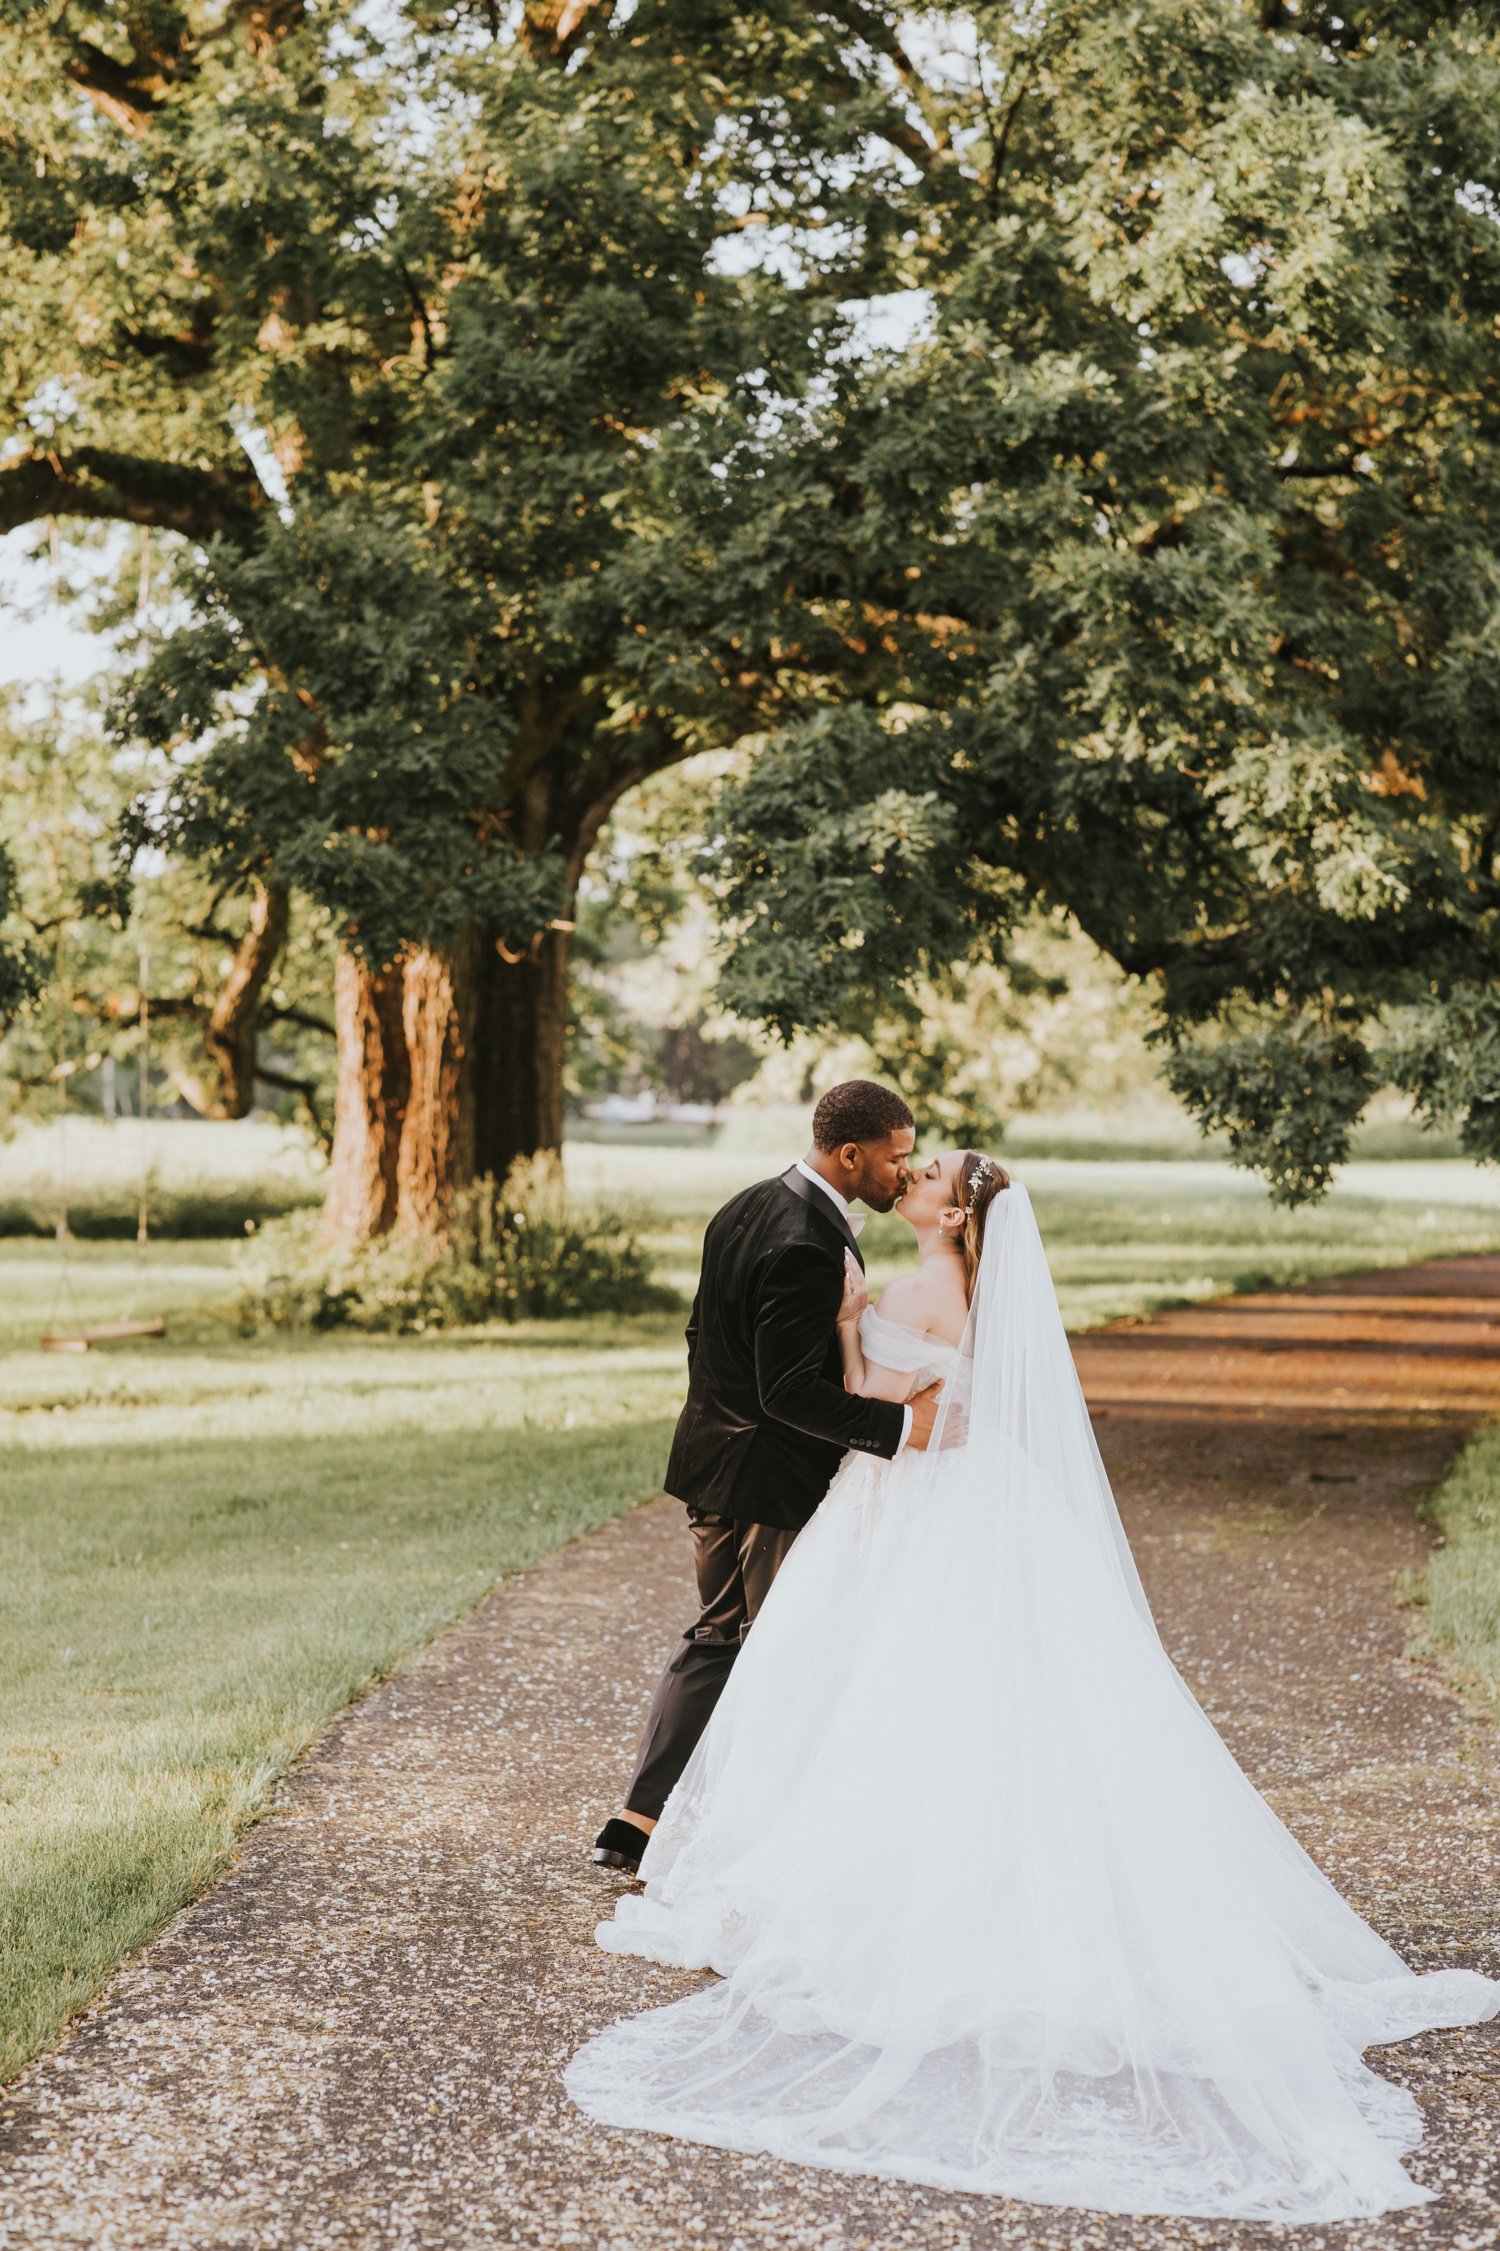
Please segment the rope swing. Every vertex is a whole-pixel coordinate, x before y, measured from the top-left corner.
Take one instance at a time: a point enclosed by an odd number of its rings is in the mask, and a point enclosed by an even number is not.
[[[130,1301],[119,1320],[85,1327],[82,1322],[72,1279],[67,1156],[68,1082],[76,1070],[94,1061],[61,1060],[52,1074],[59,1089],[58,1124],[58,1214],[56,1232],[59,1255],[58,1283],[46,1331],[39,1340],[44,1350],[82,1354],[96,1344],[166,1335],[162,1316],[138,1316],[134,1310],[144,1293],[149,1249],[149,1080],[150,1058],[149,1007],[149,951],[143,941],[139,956],[139,1113],[141,1132],[141,1162],[136,1231],[136,1278]],[[59,1326],[65,1315],[71,1316],[72,1327]],[[59,940],[60,983],[62,944]]]

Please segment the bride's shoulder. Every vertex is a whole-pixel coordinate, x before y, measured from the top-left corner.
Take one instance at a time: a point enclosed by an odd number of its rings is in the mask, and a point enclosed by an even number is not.
[[[905,1275],[888,1284],[872,1302],[874,1311],[880,1318],[893,1325],[916,1328],[923,1328],[926,1323],[915,1318],[921,1309],[916,1287],[917,1275]]]
[[[932,1334],[951,1344],[961,1335],[967,1309],[960,1275],[930,1261],[912,1273],[898,1277],[883,1290],[874,1308],[881,1319],[923,1335]]]

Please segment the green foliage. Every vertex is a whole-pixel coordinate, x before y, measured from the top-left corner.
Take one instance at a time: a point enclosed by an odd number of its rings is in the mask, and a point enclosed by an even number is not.
[[[724,890],[716,869],[716,785],[731,775],[741,788],[754,788],[762,840],[773,824],[793,835],[810,802],[780,789],[775,745],[767,753],[694,760],[643,785],[609,824],[580,884],[568,1087],[576,1100],[652,1088],[679,1101],[713,1101],[740,1090],[751,1105],[807,1102],[840,1076],[889,1074],[912,1098],[924,1132],[996,1147],[1015,1120],[1037,1110],[1092,1106],[1106,1111],[1156,1085],[1157,1069],[1146,1039],[1152,1016],[1144,993],[1062,915],[1031,911],[1018,921],[1003,966],[987,961],[946,963],[870,994],[854,983],[836,1025],[822,1035],[799,1034],[787,1047],[746,1039],[740,1021],[715,1007],[715,917]],[[830,760],[815,777],[812,805],[836,804],[838,775]],[[830,894],[851,900],[846,860],[830,855],[825,872]],[[1156,1098],[1169,1126],[1178,1114],[1158,1091]]]
[[[968,962],[881,999],[866,1034],[873,1071],[893,1077],[914,1105],[924,1133],[937,1132],[953,1144],[995,1149],[1012,1146],[1016,1129],[1037,1112],[1057,1114],[1083,1102],[1107,1120],[1120,1104],[1154,1087],[1155,1068],[1147,1037],[1151,1016],[1145,996],[1081,934],[1060,919],[1037,916],[1017,925],[1003,964]]]
[[[950,972],[1006,960],[1030,910],[1063,911],[1153,995],[1178,1084],[1290,1196],[1319,1192],[1361,1084],[1397,1083],[1488,1150],[1482,1093],[1450,1062],[1469,1002],[1496,983],[1500,588],[1500,31],[1484,6],[1275,7],[1241,0],[981,0],[960,14],[859,0],[643,0],[641,5],[265,8],[112,0],[98,25],[20,0],[2,35],[0,210],[10,285],[0,316],[0,522],[61,514],[145,523],[181,543],[179,610],[122,687],[120,737],[152,747],[170,778],[141,795],[126,840],[186,850],[236,897],[261,882],[291,888],[372,963],[477,928],[485,964],[568,919],[583,855],[621,792],[706,744],[756,746],[716,843],[733,938],[727,1002],[769,1026],[881,1030],[935,1084],[942,1046],[921,1025]],[[899,348],[869,349],[855,306],[901,293],[917,324]],[[1343,1027],[1337,1096],[1308,1076],[1302,1025]]]
[[[702,759],[650,778],[606,826],[584,870],[579,888],[571,963],[567,1093],[576,1106],[606,1095],[652,1093],[668,1103],[719,1105],[754,1076],[761,1061],[760,1049],[718,1015],[713,1006],[713,928],[710,905],[698,880],[706,768],[720,762]]]
[[[9,21],[0,200],[11,282],[0,323],[0,392],[16,460],[0,476],[6,521],[55,511],[152,523],[184,535],[177,616],[122,687],[119,730],[172,756],[172,788],[143,797],[127,841],[183,848],[235,890],[269,879],[314,901],[373,963],[475,926],[520,945],[560,916],[598,821],[624,787],[780,700],[757,652],[781,614],[781,555],[762,517],[760,459],[844,328],[838,302],[891,280],[906,106],[859,38],[889,45],[894,12],[780,0],[647,0],[634,8],[401,4],[221,9],[205,0],[116,1],[103,48],[76,18],[20,4]],[[740,254],[762,228],[776,256]]]
[[[484,647],[486,625],[469,600],[449,602],[418,537],[393,507],[382,520],[367,500],[269,529],[254,556],[219,555],[182,564],[177,589],[206,622],[176,632],[123,694],[115,716],[122,738],[164,744],[193,733],[197,754],[182,765],[171,800],[141,799],[124,836],[131,852],[165,842],[235,887],[265,874],[324,909],[337,929],[382,963],[412,940],[448,945],[476,921],[525,941],[564,908],[562,863],[549,838],[533,856],[521,852],[504,822],[477,818],[491,804],[514,741],[506,708],[481,692],[461,658]],[[265,649],[277,651],[276,681],[263,682]]]
[[[199,1110],[211,1109],[217,1089],[203,1038],[248,920],[247,901],[217,894],[200,872],[182,858],[158,860],[133,875],[121,864],[117,830],[142,784],[162,787],[168,770],[110,744],[88,698],[59,699],[47,717],[28,716],[18,695],[0,705],[0,795],[15,848],[14,926],[31,969],[29,988],[7,1029],[0,1009],[0,1123],[55,1115],[61,1099],[59,1073],[64,1073],[70,1114],[135,1113],[140,1105],[140,987],[143,953],[150,980],[150,1107],[183,1097]],[[259,1102],[292,1110],[294,1089],[307,1088],[313,1110],[331,1065],[331,960],[326,917],[297,911],[258,1009]],[[166,1194],[164,1209],[178,1201],[184,1228],[196,1228],[189,1203]]]
[[[1232,1160],[1263,1174],[1277,1203],[1295,1204],[1321,1197],[1331,1184],[1337,1167],[1348,1158],[1351,1128],[1367,1104],[1376,1080],[1367,1049],[1353,1032],[1299,1024],[1291,1028],[1221,1038],[1212,1048],[1196,1047],[1171,1057],[1167,1072],[1169,1083],[1207,1130],[1224,1130]]]
[[[1466,1153],[1485,1162],[1500,1158],[1500,993],[1462,984],[1434,1004],[1398,1019],[1385,1060],[1393,1082],[1415,1097],[1419,1113],[1434,1122],[1455,1118],[1460,1121],[1460,1143]]]
[[[1150,982],[1177,1087],[1287,1197],[1319,1194],[1369,1093],[1395,1082],[1489,1153],[1485,1091],[1452,1066],[1468,993],[1487,993],[1499,967],[1500,647],[1500,30],[1484,8],[1267,9],[1206,0],[1151,0],[1129,12],[1083,0],[1032,10],[974,8],[979,60],[930,72],[924,125],[934,144],[910,275],[930,292],[927,326],[890,365],[841,367],[816,418],[770,468],[824,707],[790,723],[726,798],[722,864],[734,951],[724,989],[732,1006],[777,1028],[843,1025],[915,996],[950,963],[1005,956],[1023,899],[1060,903],[1129,972]],[[1379,1028],[1396,1011],[1407,1027],[1399,1054]]]
[[[944,748],[939,724],[913,729],[857,706],[818,713],[794,732],[764,746],[725,799],[731,841],[721,848],[726,907],[740,938],[723,990],[739,1014],[766,1022],[784,1038],[803,1024],[846,1024],[901,993],[915,976],[936,974],[976,950],[978,925],[954,811],[945,791]]]
[[[7,844],[0,839],[0,1034],[4,1033],[19,1011],[37,998],[42,988],[43,969],[38,949],[14,925],[19,899],[19,887],[14,860]]]
[[[569,1200],[555,1164],[519,1165],[501,1187],[486,1179],[457,1194],[444,1232],[430,1236],[396,1233],[354,1250],[323,1245],[311,1216],[272,1222],[241,1256],[245,1285],[240,1308],[247,1326],[417,1334],[496,1321],[558,1319],[603,1312],[641,1313],[675,1301],[652,1279],[652,1263],[635,1215],[620,1206]]]
[[[136,1045],[133,1026],[110,1020],[102,996],[135,986],[136,948],[123,935],[130,900],[119,892],[110,835],[130,792],[98,733],[83,714],[55,710],[49,719],[27,718],[14,691],[0,703],[0,797],[10,850],[0,845],[0,922],[17,931],[24,981],[9,1010],[0,1006],[1,1123],[26,1110],[51,1110],[59,1101],[59,1068],[72,1080],[106,1054],[129,1059]],[[68,1099],[75,1101],[80,1089],[70,1082]]]
[[[710,1033],[707,1016],[703,1013],[661,1029],[653,1044],[649,1066],[667,1100],[676,1104],[718,1107],[753,1078],[761,1058],[750,1042],[736,1033]]]

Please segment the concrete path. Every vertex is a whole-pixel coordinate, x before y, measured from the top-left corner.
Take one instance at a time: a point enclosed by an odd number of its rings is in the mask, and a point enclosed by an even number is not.
[[[1120,2221],[823,2174],[592,2127],[562,2097],[557,2073],[577,2043],[613,2016],[686,1990],[691,1978],[598,1954],[589,1937],[610,1890],[582,1850],[622,1773],[648,1686],[690,1603],[680,1512],[659,1501],[514,1580],[341,1722],[287,1785],[225,1882],[176,1920],[57,2052],[0,2098],[0,2241],[24,2251],[346,2251],[457,2251],[503,2245],[645,2251],[836,2251],[1111,2251],[1120,2246],[1327,2246],[1343,2251],[1494,2245],[1500,2206],[1500,2040],[1493,2029],[1436,2036],[1387,2053],[1381,2067],[1413,2086],[1430,2123],[1415,2169],[1442,2201],[1367,2225],[1290,2232],[1181,2221]],[[1413,1510],[1474,1420],[1500,1412],[1500,1259],[1352,1279],[1323,1290],[1227,1301],[1083,1339],[1078,1357],[1164,1637],[1239,1757],[1335,1880],[1413,1962],[1500,1968],[1495,1922],[1500,1805],[1493,1739],[1463,1715],[1433,1672],[1402,1660],[1414,1614],[1397,1606],[1396,1583],[1426,1552]]]

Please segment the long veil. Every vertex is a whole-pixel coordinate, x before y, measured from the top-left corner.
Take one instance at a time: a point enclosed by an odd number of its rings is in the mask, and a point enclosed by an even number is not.
[[[980,1265],[962,1345],[960,1375],[946,1386],[927,1463],[934,1477],[944,1474],[938,1456],[958,1444],[967,1448],[973,1473],[991,1480],[997,1509],[1046,1496],[1050,1505],[1063,1510],[1143,1620],[1156,1631],[1094,1434],[1029,1194],[1023,1184],[1015,1180],[990,1201]]]
[[[723,1973],[716,1983],[603,2031],[568,2067],[568,2091],[596,2119],[794,2160],[1057,2204],[1309,2223],[1425,2202],[1399,2160],[1421,2137],[1414,2099],[1363,2063],[1364,2047],[1500,2012],[1500,1985],[1462,1969],[1418,1976],[1346,1905],[1245,1779],[1173,1667],[1155,1631],[1096,1445],[1026,1190],[1013,1183],[992,1201],[968,1329],[929,1450],[887,1466],[852,1457],[791,1554],[643,1862],[646,1896],[626,1898],[598,1938],[610,1950]]]

